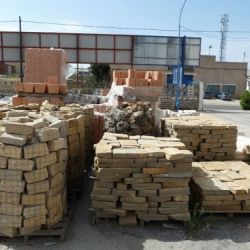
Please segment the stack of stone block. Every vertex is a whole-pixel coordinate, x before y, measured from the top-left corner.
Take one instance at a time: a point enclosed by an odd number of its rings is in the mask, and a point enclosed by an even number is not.
[[[242,151],[242,152],[244,155],[245,157],[244,158],[248,163],[250,160],[250,145],[246,145]]]
[[[213,161],[215,162],[194,162],[193,165],[192,189],[192,193],[197,203],[201,205],[202,210],[205,212],[236,212],[234,213],[250,212],[250,172],[249,165],[241,161],[231,161],[219,162]]]
[[[65,124],[64,122],[51,122],[45,117],[38,113],[25,111],[13,111],[8,111],[7,118],[1,121],[0,148],[0,233],[10,236],[14,236],[18,233],[23,234],[28,234],[34,231],[40,230],[42,226],[50,227],[61,220],[66,210],[66,193],[65,176],[67,160],[67,145],[66,138],[61,133]]]
[[[185,149],[185,145],[176,138],[158,138],[151,136],[130,136],[123,134],[115,134],[106,132],[101,140],[96,146],[96,154],[93,172],[96,178],[91,195],[92,207],[95,211],[97,218],[118,218],[121,225],[136,225],[138,221],[164,221],[172,219],[176,220],[185,221],[191,220],[188,208],[189,198],[189,182],[192,175],[192,153]]]
[[[187,149],[193,152],[195,161],[198,160],[200,161],[205,160],[232,160],[236,151],[237,131],[237,126],[217,120],[218,119],[208,116],[202,115],[200,116],[187,116],[164,118],[162,120],[162,128],[164,136],[168,136],[180,138],[181,142],[185,143]]]
[[[68,148],[68,159],[67,176],[67,180],[69,188],[77,188],[82,186],[83,176],[87,169],[87,167],[93,160],[93,127],[94,111],[92,107],[83,106],[76,104],[72,104],[63,106],[58,109],[53,110],[54,106],[47,103],[41,108],[41,111],[44,116],[50,117],[51,121],[55,121],[60,122],[64,121],[66,124],[66,128],[63,134],[67,138]]]
[[[77,122],[71,122],[72,131],[69,131],[69,134],[75,135],[75,144],[72,148],[69,153],[69,159],[77,158],[74,160],[78,161],[80,160],[82,164],[84,164],[85,169],[88,164],[91,163],[91,159],[93,158],[93,129],[94,111],[93,107],[83,106],[76,104],[72,104],[61,107],[59,110],[59,116],[64,119],[68,120],[76,118]],[[80,149],[78,154],[78,144]],[[72,138],[67,138],[72,141]],[[73,143],[69,143],[69,146]],[[77,156],[76,154],[77,151]]]

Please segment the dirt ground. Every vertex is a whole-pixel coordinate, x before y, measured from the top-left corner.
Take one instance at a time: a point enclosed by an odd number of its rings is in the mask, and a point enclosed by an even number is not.
[[[242,214],[231,217],[220,215],[207,215],[203,217],[204,227],[200,227],[193,233],[188,232],[187,228],[181,223],[147,223],[144,227],[140,226],[136,227],[122,227],[113,222],[103,223],[96,225],[91,225],[91,213],[88,209],[90,204],[89,201],[89,193],[88,182],[85,181],[84,190],[77,203],[76,209],[67,234],[65,241],[61,243],[57,240],[52,238],[47,238],[43,239],[39,238],[30,240],[26,244],[20,239],[14,239],[2,240],[0,246],[0,250],[10,249],[21,250],[38,250],[42,249],[69,250],[138,250],[143,249],[147,250],[176,249],[194,249],[210,250],[225,249],[229,250],[242,249],[250,249],[250,216]],[[249,134],[249,125],[245,123],[250,114],[247,112],[243,114],[242,111],[238,110],[239,104],[234,102],[229,104],[222,102],[215,101],[213,102],[207,102],[206,112],[211,114],[216,113],[217,118],[221,116],[225,120],[227,119],[233,123],[235,119],[240,127],[240,132]],[[233,117],[230,111],[235,104],[235,110]]]
[[[134,227],[122,227],[118,225],[113,221],[105,222],[95,225],[91,224],[92,219],[91,212],[88,210],[89,206],[88,186],[86,180],[84,190],[77,203],[76,209],[67,234],[65,241],[61,243],[55,238],[41,238],[31,239],[26,243],[21,239],[4,239],[0,245],[0,250],[10,249],[21,250],[38,250],[42,249],[65,250],[120,250],[138,250],[143,249],[147,250],[152,249],[156,250],[167,249],[201,249],[205,250],[218,249],[250,249],[250,216],[246,215],[237,215],[230,217],[223,215],[207,215],[203,217],[202,221],[204,225],[199,227],[198,230],[193,233],[188,232],[188,228],[181,223],[172,222],[166,223],[146,223],[144,227],[140,226]]]

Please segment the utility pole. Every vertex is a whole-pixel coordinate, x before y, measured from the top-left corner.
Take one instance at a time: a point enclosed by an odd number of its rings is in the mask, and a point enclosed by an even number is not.
[[[178,111],[180,107],[180,92],[182,80],[182,71],[181,56],[181,39],[180,35],[181,25],[181,18],[183,10],[187,0],[183,0],[185,1],[183,2],[179,16],[178,34],[178,56],[177,73],[177,80],[176,97],[176,110]]]
[[[246,52],[244,52],[243,55],[243,62],[245,62],[246,54]]]
[[[19,16],[19,49],[20,65],[20,74],[21,82],[23,82],[23,59],[22,46],[23,48],[22,43],[22,23],[21,16]]]
[[[212,46],[213,45],[209,45],[209,55],[210,57],[210,53]]]
[[[222,14],[221,23],[221,34],[220,51],[220,62],[225,61],[226,57],[226,44],[228,28],[229,16],[228,14],[224,14],[223,16]]]

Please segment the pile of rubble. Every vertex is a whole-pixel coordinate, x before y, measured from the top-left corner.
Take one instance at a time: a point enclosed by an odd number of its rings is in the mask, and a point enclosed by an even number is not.
[[[152,221],[157,220],[164,221],[170,219],[185,221],[191,220],[188,208],[189,196],[189,182],[192,175],[192,153],[184,149],[185,145],[175,138],[156,138],[152,136],[130,136],[123,134],[119,134],[105,133],[102,139],[96,146],[96,152],[95,165],[93,170],[96,180],[91,194],[92,206],[96,213],[97,218],[119,218],[119,223],[123,225],[136,225],[138,220],[143,221]]]
[[[104,130],[108,132],[117,133],[123,133],[131,135],[151,135],[153,131],[154,125],[154,121],[152,105],[148,102],[139,102],[131,104],[123,102],[120,106],[116,107],[112,107],[105,113],[104,117],[105,121]]]

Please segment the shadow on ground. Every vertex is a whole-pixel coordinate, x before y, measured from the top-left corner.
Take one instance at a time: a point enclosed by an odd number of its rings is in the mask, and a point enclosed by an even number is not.
[[[140,226],[134,227],[121,227],[113,221],[96,225],[91,224],[92,219],[88,210],[90,202],[89,199],[89,188],[86,187],[83,192],[77,204],[75,213],[67,235],[65,241],[61,243],[57,240],[52,238],[40,238],[29,240],[27,244],[20,239],[13,239],[3,240],[0,246],[0,250],[6,249],[27,250],[53,249],[68,250],[70,249],[75,250],[122,250],[127,249],[131,250],[150,249],[189,249],[198,246],[203,249],[212,249],[213,245],[217,249],[224,249],[224,246],[237,247],[239,243],[250,243],[250,217],[246,215],[238,215],[231,218],[224,216],[204,216],[204,220],[209,226],[205,229],[192,235],[188,234],[186,229],[182,223],[166,223],[165,228],[162,223],[146,223],[144,227]],[[243,248],[247,245],[244,244]]]

